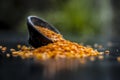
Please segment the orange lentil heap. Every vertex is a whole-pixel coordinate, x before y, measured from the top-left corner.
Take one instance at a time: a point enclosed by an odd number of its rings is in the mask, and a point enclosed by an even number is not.
[[[93,49],[94,48],[88,47],[86,47],[74,42],[68,41],[70,40],[65,40],[62,36],[62,35],[56,33],[46,28],[38,26],[36,26],[36,29],[41,32],[41,33],[45,35],[53,41],[54,42],[47,45],[37,48],[34,48],[23,46],[22,45],[19,51],[14,51],[12,52],[13,56],[21,56],[23,58],[29,58],[33,57],[32,58],[44,60],[49,59],[67,58],[80,58],[92,56],[96,56],[100,53],[98,51]]]
[[[41,32],[41,33],[45,35],[49,38],[54,42],[62,40],[64,40],[62,36],[62,35],[56,33],[46,28],[42,27],[36,26],[36,29]]]

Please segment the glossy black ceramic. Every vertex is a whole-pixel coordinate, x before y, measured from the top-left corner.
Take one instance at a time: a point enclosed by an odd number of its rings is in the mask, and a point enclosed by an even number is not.
[[[29,44],[36,48],[42,46],[46,45],[53,42],[52,41],[51,39],[47,37],[36,29],[35,26],[38,26],[47,28],[55,32],[60,34],[60,32],[53,26],[49,24],[49,23],[42,19],[38,17],[34,16],[28,16],[27,21],[28,30],[29,34]]]

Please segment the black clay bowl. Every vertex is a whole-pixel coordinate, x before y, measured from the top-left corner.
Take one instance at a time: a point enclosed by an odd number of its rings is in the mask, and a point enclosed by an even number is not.
[[[27,21],[28,30],[29,34],[29,44],[36,48],[39,47],[46,45],[53,42],[52,41],[52,40],[43,34],[34,27],[37,26],[38,26],[47,28],[55,32],[60,34],[60,32],[53,26],[44,20],[36,16],[28,16]]]

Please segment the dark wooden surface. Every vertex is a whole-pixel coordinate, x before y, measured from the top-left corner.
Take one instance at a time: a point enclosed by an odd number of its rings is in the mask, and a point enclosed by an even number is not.
[[[113,43],[114,45],[110,47],[109,46],[110,54],[109,56],[105,56],[105,59],[103,60],[96,60],[92,62],[90,61],[86,63],[88,64],[81,65],[74,61],[68,63],[64,62],[59,64],[53,60],[54,61],[49,61],[45,62],[48,63],[45,65],[41,62],[37,62],[31,59],[26,59],[24,60],[19,57],[12,57],[12,56],[9,58],[5,57],[0,51],[0,80],[119,80],[120,78],[120,64],[116,59],[116,57],[120,55],[120,49],[119,40],[117,39],[115,40],[114,38]],[[23,36],[16,34],[12,35],[14,36],[10,36],[3,34],[5,35],[1,35],[0,45],[3,45],[8,47],[9,48],[15,48],[17,44],[27,44],[27,36]],[[68,66],[65,69],[64,66]],[[62,64],[64,63],[64,65]],[[59,66],[61,67],[58,67]]]

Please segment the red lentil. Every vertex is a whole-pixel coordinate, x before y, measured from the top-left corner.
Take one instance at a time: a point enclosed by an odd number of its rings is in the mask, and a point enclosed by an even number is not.
[[[18,46],[17,44],[17,48],[20,49],[21,47],[20,43]]]
[[[0,46],[0,48],[1,50],[3,46]]]
[[[117,59],[118,62],[120,62],[120,56],[118,56]]]
[[[46,28],[41,27],[37,26],[36,27],[38,31],[39,31],[47,37],[51,39],[54,42],[47,45],[34,49],[30,47],[24,46],[26,45],[20,46],[18,47],[21,48],[19,51],[15,51],[11,53],[14,55],[21,56],[23,58],[28,58],[32,57],[36,59],[39,59],[44,60],[54,58],[52,59],[65,58],[80,58],[92,56],[96,56],[100,53],[98,51],[93,49],[94,48],[88,47],[86,47],[74,42],[68,41],[70,40],[65,40],[62,36],[62,35],[56,33]]]
[[[99,55],[98,58],[99,60],[103,60],[104,58],[104,56],[103,55]]]
[[[38,26],[35,26],[37,29],[39,31],[43,34],[49,38],[53,41],[56,42],[54,41],[58,41],[63,40],[63,39],[62,35],[56,33],[46,28]]]
[[[9,50],[12,51],[12,52],[16,50],[12,48]]]
[[[95,57],[93,56],[91,56],[90,59],[90,61],[95,61]]]
[[[10,54],[8,53],[7,52],[6,57],[10,57]]]
[[[5,52],[7,49],[7,47],[3,47],[1,48],[2,52]]]
[[[111,51],[107,50],[106,49],[105,54],[109,54],[110,52]]]

